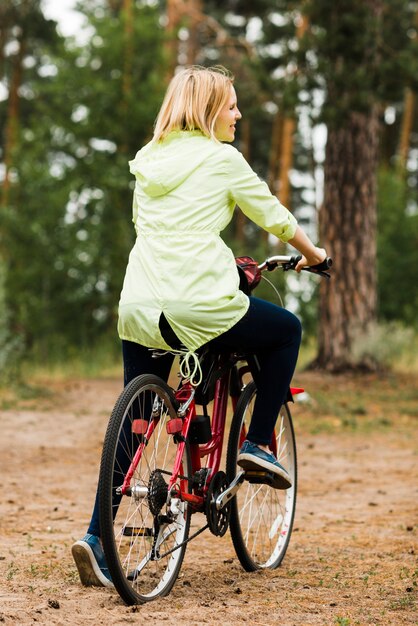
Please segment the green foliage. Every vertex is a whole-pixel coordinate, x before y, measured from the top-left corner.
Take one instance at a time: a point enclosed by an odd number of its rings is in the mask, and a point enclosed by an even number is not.
[[[405,85],[416,85],[418,73],[417,41],[414,37],[413,21],[416,9],[414,3],[397,0],[384,0],[380,3],[349,0],[337,3],[332,0],[308,0],[303,7],[312,26],[303,39],[300,51],[300,63],[304,68],[309,88],[325,88],[327,95],[322,114],[328,124],[339,124],[353,111],[368,112],[377,102],[386,104],[401,99]]]
[[[6,294],[13,320],[31,350],[47,359],[59,352],[65,358],[71,345],[81,347],[96,343],[109,332],[115,334],[117,304],[128,254],[134,237],[131,215],[133,179],[129,172],[128,161],[150,136],[164,87],[161,80],[164,70],[162,51],[163,33],[159,24],[159,8],[145,4],[136,7],[131,39],[126,42],[123,18],[91,3],[86,3],[88,17],[95,34],[85,46],[63,41],[51,47],[47,41],[33,50],[41,71],[24,73],[25,89],[32,94],[30,101],[24,103],[19,144],[15,154],[17,183],[13,185],[9,205],[3,209],[2,221],[4,252],[7,264]]]
[[[19,360],[23,349],[23,344],[21,338],[17,334],[13,334],[11,330],[10,317],[5,296],[5,276],[6,274],[4,265],[0,263],[0,385],[8,382],[11,378],[16,377]]]
[[[413,330],[402,325],[398,322],[388,322],[368,326],[367,331],[360,330],[353,339],[351,352],[352,360],[352,364],[355,366],[359,364],[375,369],[390,369],[399,358],[407,349],[413,339],[414,335]]]
[[[385,168],[379,172],[378,191],[378,238],[377,242],[379,314],[382,320],[392,321],[399,320],[408,325],[418,328],[418,215],[416,195],[408,189],[407,181],[396,170]]]

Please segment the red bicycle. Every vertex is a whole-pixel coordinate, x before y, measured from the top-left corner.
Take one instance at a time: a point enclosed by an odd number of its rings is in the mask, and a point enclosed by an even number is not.
[[[251,417],[257,390],[251,378],[251,368],[255,366],[250,355],[235,353],[216,354],[201,348],[199,356],[202,379],[198,386],[193,385],[193,373],[181,376],[179,387],[175,390],[157,376],[145,374],[134,379],[125,387],[113,410],[106,433],[101,463],[99,483],[100,515],[102,542],[110,573],[116,589],[126,604],[140,604],[168,594],[178,577],[188,542],[208,528],[216,536],[224,536],[229,526],[235,551],[243,567],[248,571],[264,568],[277,568],[284,558],[290,539],[295,511],[297,483],[296,443],[288,401],[280,410],[270,448],[291,476],[293,486],[284,491],[272,487],[273,476],[267,472],[244,472],[236,463],[238,452],[244,440]],[[250,260],[243,266],[248,275],[252,273],[252,287],[257,285],[262,270],[294,269],[300,257],[273,256],[259,266]],[[232,401],[233,412],[227,447],[225,472],[220,469],[229,397]],[[191,516],[197,513],[204,514],[205,522],[199,530],[190,535]],[[328,258],[323,264],[305,269],[324,276],[332,261]],[[304,389],[290,388],[289,401]]]

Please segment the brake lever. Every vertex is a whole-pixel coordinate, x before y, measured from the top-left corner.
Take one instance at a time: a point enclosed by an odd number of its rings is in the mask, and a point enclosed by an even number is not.
[[[331,267],[333,263],[332,259],[330,257],[326,257],[322,262],[318,264],[313,266],[308,266],[301,269],[317,275],[330,279],[331,275],[325,271]]]
[[[266,262],[266,268],[269,272],[273,271],[277,268],[278,264],[277,262],[272,262],[268,260]]]
[[[302,268],[302,271],[306,271],[325,278],[330,279],[331,277],[332,276],[328,273],[317,269],[315,269],[312,267],[306,267]]]
[[[302,257],[302,255],[296,255],[298,256],[293,256],[291,257],[289,262],[282,265],[283,271],[285,271],[294,270],[296,266]]]

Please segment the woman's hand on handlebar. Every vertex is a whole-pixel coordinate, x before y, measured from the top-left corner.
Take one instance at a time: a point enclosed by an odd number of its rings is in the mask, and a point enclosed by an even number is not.
[[[327,256],[325,249],[315,246],[300,226],[297,226],[295,233],[292,239],[290,239],[288,243],[298,250],[302,257],[300,261],[296,264],[295,271],[300,272],[305,266],[314,266],[323,262]]]
[[[302,254],[301,258],[295,267],[295,271],[299,273],[304,267],[309,266],[314,266],[319,264],[323,262],[327,257],[326,249],[317,247],[313,247],[312,252],[304,254]]]

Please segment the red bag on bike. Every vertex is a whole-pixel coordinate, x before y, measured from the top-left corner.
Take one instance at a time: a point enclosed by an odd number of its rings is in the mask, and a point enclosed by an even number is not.
[[[258,285],[261,279],[261,272],[256,261],[251,257],[245,256],[235,258],[240,278],[240,283],[239,287],[245,294],[249,295],[254,288]]]

